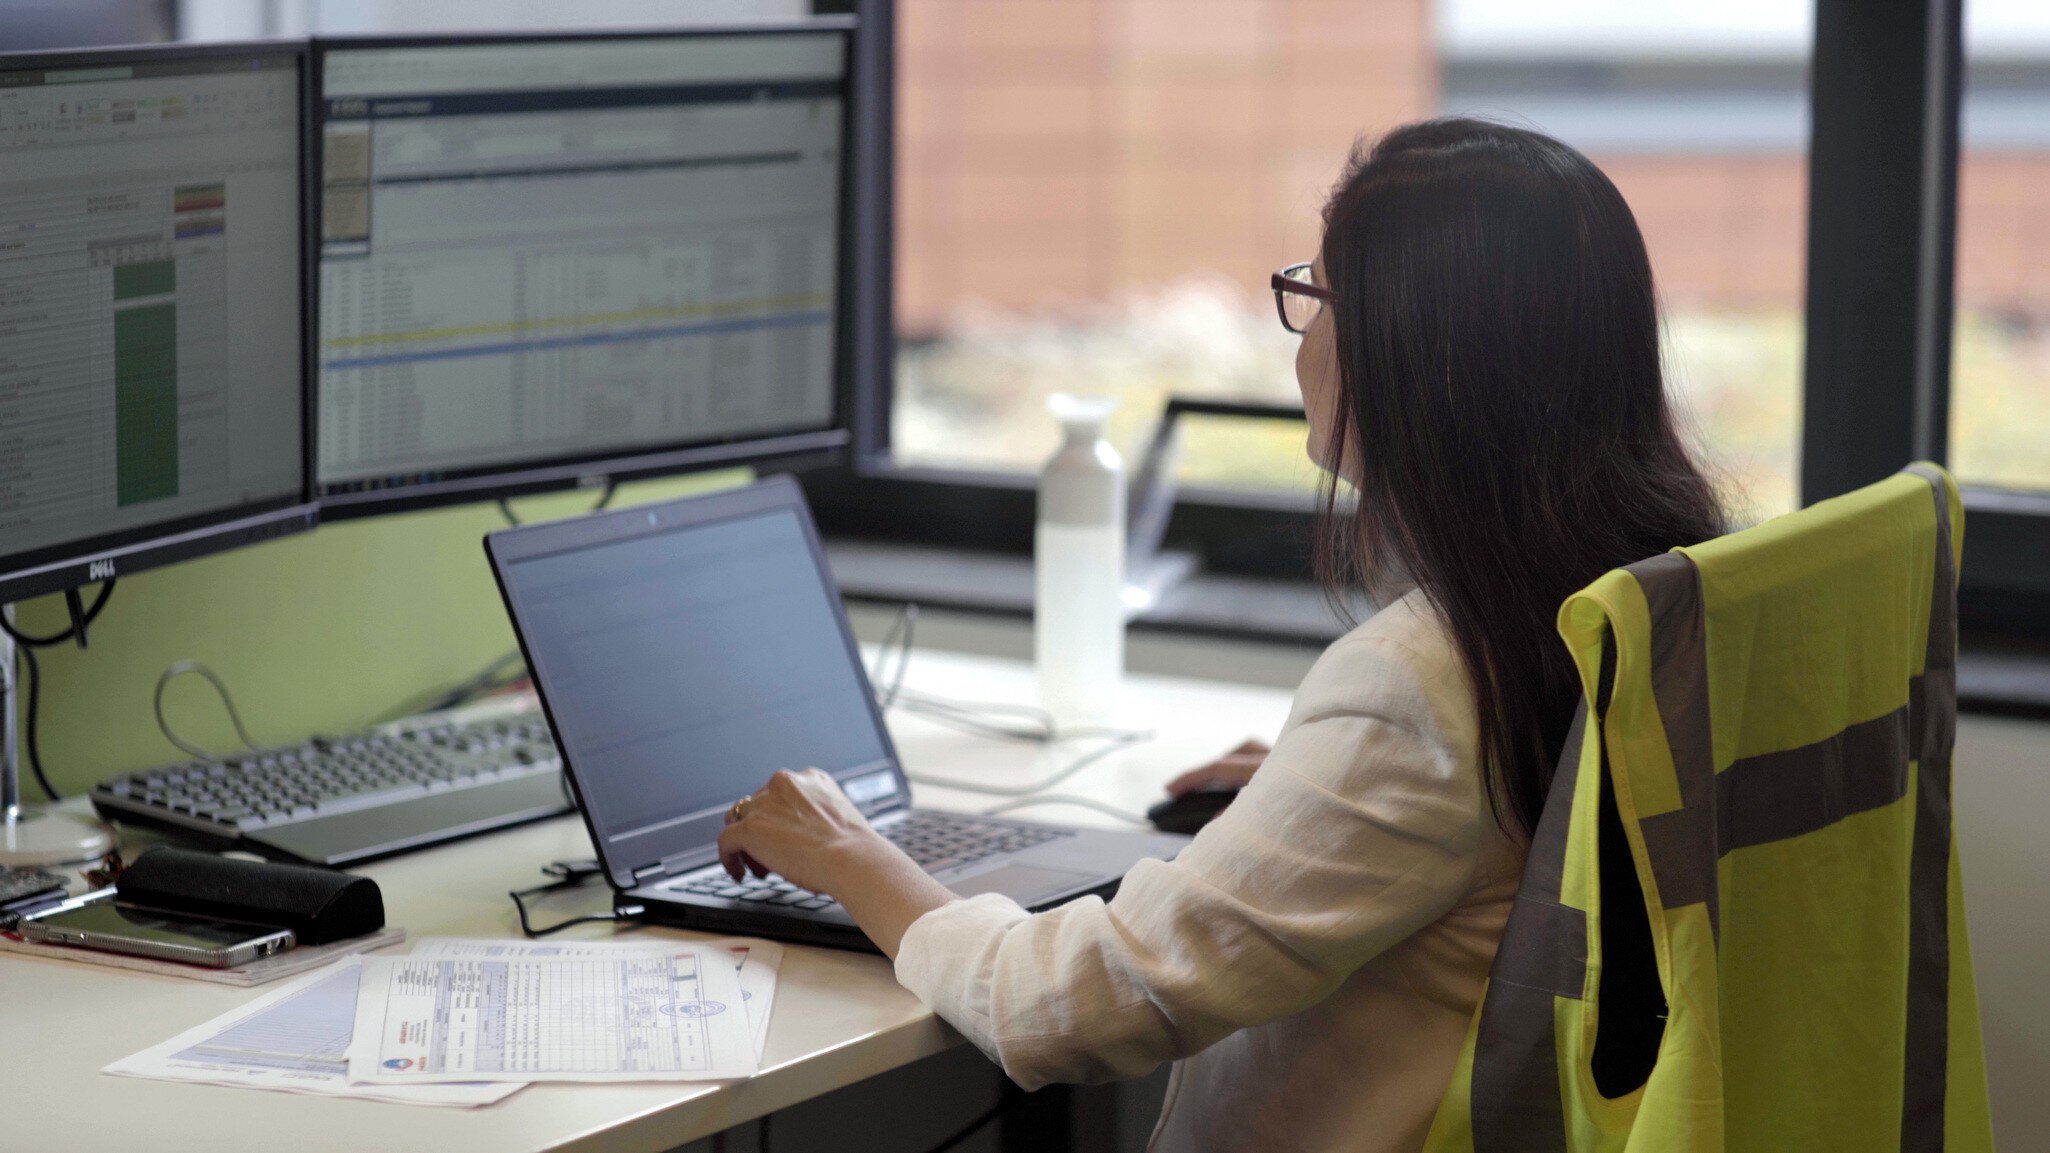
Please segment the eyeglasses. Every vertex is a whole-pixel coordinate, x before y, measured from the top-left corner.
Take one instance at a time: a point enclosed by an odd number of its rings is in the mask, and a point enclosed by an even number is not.
[[[1291,265],[1273,274],[1271,281],[1281,322],[1288,331],[1298,334],[1305,333],[1326,302],[1337,301],[1338,293],[1313,283],[1311,261]]]

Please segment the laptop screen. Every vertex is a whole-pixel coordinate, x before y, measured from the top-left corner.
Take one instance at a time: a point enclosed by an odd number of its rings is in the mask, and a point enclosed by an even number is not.
[[[556,551],[500,550],[501,576],[546,703],[611,870],[632,869],[711,842],[729,805],[760,787],[777,768],[820,767],[845,782],[860,800],[897,792],[893,762],[831,590],[798,511],[786,506],[723,519],[678,524],[625,512],[606,519],[636,527],[631,535],[569,541]]]

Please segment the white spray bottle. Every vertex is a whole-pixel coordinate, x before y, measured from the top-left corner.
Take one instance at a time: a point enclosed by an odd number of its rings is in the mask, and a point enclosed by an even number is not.
[[[1112,398],[1058,394],[1049,398],[1049,410],[1063,427],[1063,441],[1041,471],[1035,549],[1035,648],[1042,706],[1063,724],[1107,721],[1117,712],[1123,669],[1126,492],[1121,458],[1104,437],[1104,423],[1118,405]]]

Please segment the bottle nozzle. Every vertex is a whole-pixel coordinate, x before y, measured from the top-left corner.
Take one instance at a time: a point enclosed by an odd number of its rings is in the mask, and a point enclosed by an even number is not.
[[[1093,431],[1101,428],[1120,405],[1116,398],[1106,396],[1066,393],[1056,393],[1048,397],[1047,406],[1052,416],[1070,431]]]

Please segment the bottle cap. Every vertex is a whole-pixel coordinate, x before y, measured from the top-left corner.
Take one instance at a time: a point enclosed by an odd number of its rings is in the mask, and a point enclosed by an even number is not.
[[[1048,411],[1071,433],[1099,431],[1119,406],[1119,400],[1106,396],[1068,393],[1055,393],[1047,398]]]

